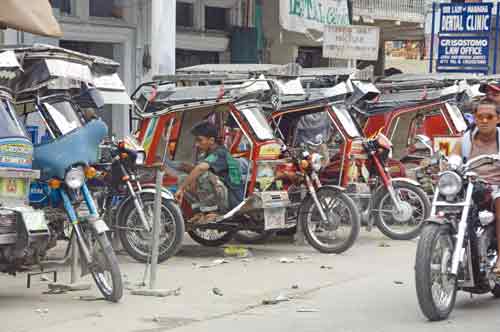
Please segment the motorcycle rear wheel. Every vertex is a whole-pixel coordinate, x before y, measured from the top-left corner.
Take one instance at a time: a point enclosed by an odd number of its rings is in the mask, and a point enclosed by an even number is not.
[[[457,287],[456,278],[448,275],[450,269],[454,246],[452,235],[449,226],[430,224],[424,227],[418,243],[416,256],[415,271],[416,291],[419,304],[422,311],[427,318],[431,321],[438,321],[447,319],[454,307],[457,293]]]
[[[328,219],[326,222],[322,221],[315,203],[311,196],[307,197],[302,204],[299,211],[298,222],[301,223],[302,229],[309,244],[320,252],[330,254],[334,253],[339,254],[349,249],[354,243],[359,235],[360,227],[360,215],[354,201],[346,194],[324,185],[317,193],[318,199],[326,214]],[[346,235],[341,238],[338,236],[340,232],[341,228],[346,228]],[[321,231],[326,232],[325,236],[320,236]]]

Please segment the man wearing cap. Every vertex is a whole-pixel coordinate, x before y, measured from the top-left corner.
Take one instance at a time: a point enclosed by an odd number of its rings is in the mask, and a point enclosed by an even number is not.
[[[500,152],[500,128],[496,128],[500,120],[500,106],[495,100],[488,97],[485,97],[473,105],[473,113],[476,125],[472,130],[468,130],[463,136],[460,142],[455,145],[453,154],[461,155],[465,160],[482,155],[497,154]],[[500,167],[496,164],[491,165],[484,165],[474,170],[481,178],[489,182],[494,188],[493,195],[496,217],[496,237],[500,240]],[[500,277],[500,257],[496,264],[495,271],[496,275]],[[496,241],[498,242],[498,252],[500,252],[500,241]]]
[[[189,173],[181,183],[175,195],[177,201],[181,202],[187,192],[186,198],[191,202],[196,201],[200,202],[200,213],[193,218],[192,222],[211,221],[217,217],[218,213],[223,213],[227,210],[231,210],[243,200],[244,189],[239,162],[233,158],[224,146],[217,144],[217,129],[214,125],[207,121],[202,121],[194,126],[190,131],[195,137],[195,141],[196,147],[206,156],[196,165],[183,164],[183,170]]]
[[[481,84],[479,88],[479,92],[485,93],[488,98],[492,100],[498,105],[500,105],[500,83],[495,81],[491,81],[491,82]]]

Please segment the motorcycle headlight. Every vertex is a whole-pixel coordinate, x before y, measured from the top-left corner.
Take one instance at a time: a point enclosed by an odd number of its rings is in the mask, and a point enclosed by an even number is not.
[[[84,170],[80,167],[76,168],[72,168],[66,173],[65,178],[64,180],[67,186],[72,189],[77,189],[83,186],[83,185],[85,181],[85,175]]]
[[[320,154],[316,153],[313,153],[311,156],[311,165],[314,171],[319,172],[322,166],[322,158],[323,158]]]
[[[138,151],[136,155],[136,164],[139,165],[143,165],[145,163],[146,155],[144,151]]]
[[[453,196],[459,193],[462,188],[462,180],[459,175],[454,172],[448,171],[443,173],[442,173],[439,179],[438,185],[439,191],[442,195],[449,196]]]

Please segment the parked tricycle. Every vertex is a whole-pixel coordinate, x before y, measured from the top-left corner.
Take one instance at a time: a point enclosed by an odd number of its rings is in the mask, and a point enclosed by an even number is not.
[[[170,167],[163,184],[175,192],[181,174],[178,170],[183,163],[195,164],[199,160],[196,145],[190,129],[202,120],[208,121],[217,127],[219,144],[224,146],[239,163],[244,187],[244,201],[212,222],[195,222],[191,219],[197,207],[184,201],[182,208],[186,223],[186,228],[192,238],[203,245],[216,246],[231,241],[235,232],[246,230],[261,233],[292,228],[297,224],[297,208],[312,217],[303,222],[307,240],[322,252],[341,252],[348,249],[357,235],[359,216],[349,197],[336,188],[324,188],[314,187],[310,172],[316,170],[318,158],[308,154],[287,154],[281,141],[277,139],[262,113],[260,97],[272,90],[268,82],[256,80],[241,87],[208,86],[202,87],[177,87],[171,82],[153,82],[142,85],[133,96],[141,122],[139,137],[147,152],[146,164],[162,163]],[[310,181],[309,192],[297,202],[292,202],[281,178],[277,176],[282,165],[290,165],[304,177]],[[340,225],[345,225],[347,236],[337,237],[336,230]],[[249,88],[254,84],[260,88],[255,89]]]

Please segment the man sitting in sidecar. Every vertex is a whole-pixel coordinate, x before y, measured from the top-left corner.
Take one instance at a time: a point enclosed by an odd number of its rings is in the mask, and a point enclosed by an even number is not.
[[[195,214],[189,221],[193,223],[203,223],[215,221],[217,216],[230,210],[239,204],[243,200],[244,192],[244,186],[239,162],[231,156],[229,152],[224,146],[217,143],[217,128],[208,121],[204,121],[197,124],[191,129],[191,133],[195,136],[196,147],[204,154],[204,159],[202,159],[195,165],[184,163],[180,166],[181,170],[190,174],[180,177],[180,184],[175,196],[178,202],[182,202],[184,197],[188,200],[194,211],[199,206],[199,212]]]

